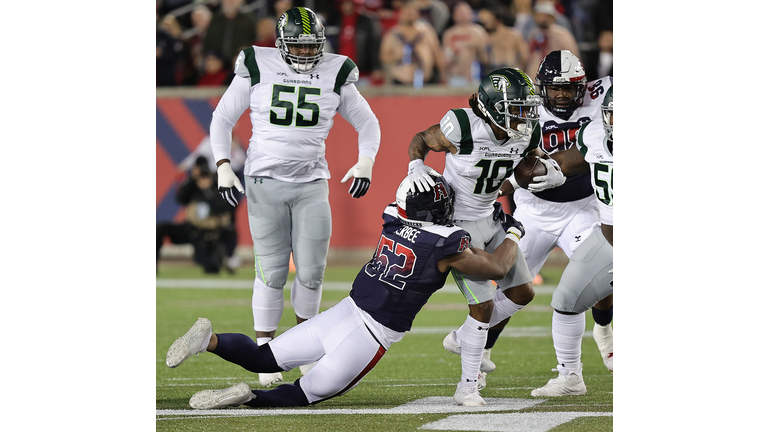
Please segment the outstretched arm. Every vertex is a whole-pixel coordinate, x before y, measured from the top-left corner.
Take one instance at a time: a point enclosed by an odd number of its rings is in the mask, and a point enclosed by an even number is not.
[[[456,153],[458,151],[454,145],[448,140],[440,129],[440,125],[436,124],[423,131],[417,133],[412,139],[409,149],[409,154],[410,160],[408,172],[408,179],[411,183],[411,190],[415,191],[419,190],[426,191],[435,184],[432,175],[439,176],[438,172],[424,164],[424,160],[430,150],[435,151]]]

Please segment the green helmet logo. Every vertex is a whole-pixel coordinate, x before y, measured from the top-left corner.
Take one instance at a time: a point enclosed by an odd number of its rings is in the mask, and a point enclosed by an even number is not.
[[[311,9],[303,7],[294,7],[285,12],[278,21],[276,28],[276,46],[285,62],[297,73],[310,73],[317,67],[323,55],[324,45],[326,40],[324,27],[317,16]]]
[[[535,89],[529,77],[522,71],[516,68],[501,68],[493,71],[483,78],[478,89],[478,107],[485,117],[498,127],[504,130],[510,138],[519,139],[530,135],[539,119],[537,108],[541,103],[539,96],[535,95]]]

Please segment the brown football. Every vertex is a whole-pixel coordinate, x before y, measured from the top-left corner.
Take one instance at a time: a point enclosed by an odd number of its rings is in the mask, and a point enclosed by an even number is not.
[[[514,169],[514,173],[515,179],[520,187],[527,188],[530,183],[533,182],[533,178],[539,176],[546,175],[546,168],[545,164],[541,162],[540,158],[531,153],[522,159]]]

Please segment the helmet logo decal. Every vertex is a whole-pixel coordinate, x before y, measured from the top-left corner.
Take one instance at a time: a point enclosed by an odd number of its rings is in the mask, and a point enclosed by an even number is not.
[[[500,75],[493,75],[490,77],[494,87],[497,91],[504,92],[511,86],[506,76]]]
[[[285,26],[287,22],[287,13],[284,13],[280,18],[278,22],[277,27],[280,30],[282,30]]]
[[[310,34],[310,23],[309,16],[305,7],[298,7],[298,9],[300,13],[300,17],[302,22],[302,27],[304,35],[305,34]]]
[[[447,192],[443,183],[439,182],[437,182],[434,187],[435,196],[434,199],[435,202],[439,202],[441,199],[445,198],[449,198],[449,196]]]

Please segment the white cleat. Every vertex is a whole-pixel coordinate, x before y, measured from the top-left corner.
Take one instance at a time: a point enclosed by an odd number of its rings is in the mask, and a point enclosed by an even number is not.
[[[175,368],[188,358],[192,356],[206,351],[209,342],[212,335],[212,326],[210,321],[206,318],[200,317],[196,322],[188,331],[187,333],[176,340],[168,350],[166,358],[166,363],[168,367]]]
[[[613,336],[611,324],[604,326],[595,323],[593,330],[593,336],[602,356],[605,365],[609,371],[613,372]]]
[[[485,388],[486,386],[486,381],[487,373],[483,372],[480,372],[478,378],[478,389],[481,390]]]
[[[284,381],[282,375],[279,371],[275,373],[258,373],[260,384],[265,387],[269,387],[278,382]]]
[[[478,386],[458,386],[456,391],[453,397],[454,402],[458,405],[463,406],[486,406],[485,400],[480,396]]]
[[[452,330],[451,333],[446,336],[443,341],[443,345],[445,349],[457,355],[461,355],[461,348],[456,334],[456,330]],[[488,349],[483,351],[483,355],[480,366],[480,371],[486,373],[495,372],[496,366],[490,359],[490,349]],[[487,350],[487,356],[485,355]]]
[[[552,379],[543,387],[535,389],[531,392],[531,396],[543,396],[552,397],[574,395],[585,395],[587,390],[581,373],[568,373],[561,365],[551,371],[558,372],[558,376]]]
[[[299,368],[302,376],[306,375],[317,363],[318,362],[313,362],[313,363],[305,365],[301,365]]]
[[[231,387],[220,390],[206,390],[195,393],[191,398],[189,402],[190,406],[195,409],[216,409],[231,406],[239,406],[253,399],[254,395],[251,391],[250,386],[246,383],[242,382]]]

